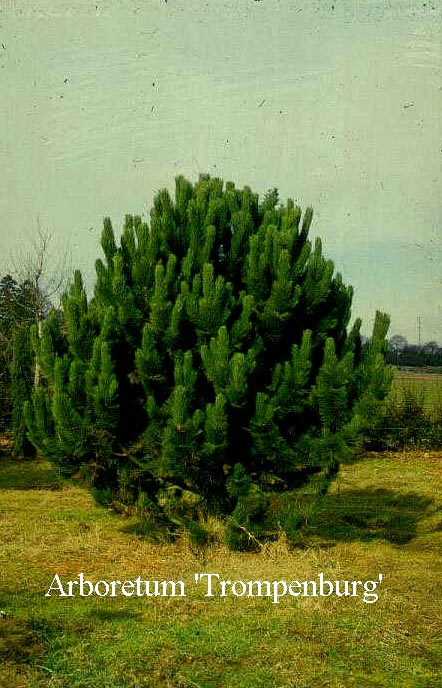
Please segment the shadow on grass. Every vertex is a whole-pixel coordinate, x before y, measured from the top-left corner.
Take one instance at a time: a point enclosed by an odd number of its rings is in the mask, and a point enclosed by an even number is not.
[[[95,609],[91,612],[91,616],[98,621],[103,622],[110,622],[124,620],[134,620],[141,619],[143,615],[141,611],[131,611],[127,609],[108,609],[104,608],[102,609]]]
[[[299,533],[299,542],[296,533],[293,539],[297,545],[306,545],[311,539],[317,545],[328,545],[337,541],[366,541],[381,539],[398,545],[407,543],[415,537],[419,521],[431,513],[432,500],[412,491],[406,493],[380,488],[369,488],[361,490],[345,490],[336,494],[328,494],[324,499],[321,506]],[[32,490],[36,489],[57,490],[62,488],[64,481],[48,462],[37,460],[18,460],[4,454],[0,458],[0,490]],[[159,543],[170,542],[172,538],[166,524],[147,522],[141,519],[122,526],[121,531]]]
[[[136,519],[122,526],[118,529],[123,533],[136,536],[153,544],[165,544],[172,543],[174,540],[172,532],[170,530],[170,523],[160,521],[156,522],[149,520]]]
[[[384,540],[397,545],[407,544],[417,535],[417,527],[420,521],[433,513],[434,500],[428,498],[417,492],[411,491],[406,493],[382,488],[368,488],[359,490],[346,490],[339,493],[326,495],[318,509],[310,515],[306,524],[286,533],[295,546],[328,546],[340,541],[361,541]],[[121,528],[123,532],[146,539],[155,544],[173,542],[173,535],[165,524],[144,521],[140,520],[126,525]],[[274,533],[265,539],[274,540],[278,534]]]
[[[302,530],[303,541],[310,536],[317,536],[328,541],[368,541],[376,539],[383,539],[395,544],[405,544],[415,537],[418,522],[429,514],[433,501],[415,492],[402,493],[381,488],[380,489],[350,490],[337,494],[328,495],[324,500],[322,507]]]
[[[62,479],[58,476],[54,468],[47,462],[34,459],[14,459],[9,456],[4,455],[0,457],[0,489],[15,490],[30,490],[37,489],[56,490],[61,489],[63,483]]]
[[[44,644],[40,635],[30,624],[24,621],[11,618],[0,618],[0,662],[11,661],[18,663],[27,663],[42,656],[44,649]]]

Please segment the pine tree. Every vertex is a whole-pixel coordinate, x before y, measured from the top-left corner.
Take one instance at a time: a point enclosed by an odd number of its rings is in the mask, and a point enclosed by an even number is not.
[[[333,263],[324,257],[319,238],[312,247],[308,237],[313,215],[309,207],[304,213],[290,200],[282,206],[274,189],[262,201],[247,187],[241,190],[205,175],[194,185],[178,176],[173,200],[166,189],[156,194],[149,225],[138,217],[126,216],[119,246],[109,219],[105,220],[102,237],[103,259],[96,262],[97,278],[93,297],[88,301],[79,272],[63,302],[65,330],[50,316],[35,344],[44,382],[25,409],[31,438],[37,448],[69,471],[83,471],[95,490],[110,491],[118,502],[151,504],[154,511],[184,523],[195,518],[195,508],[230,517],[228,529],[254,537],[268,517],[272,496],[302,489],[314,495],[324,495],[342,460],[347,459],[360,445],[370,419],[388,391],[391,376],[384,363],[388,317],[378,313],[372,339],[365,348],[361,343],[359,320],[350,329],[352,291],[335,272]]]
[[[16,327],[14,332],[12,378],[11,383],[12,411],[13,451],[16,456],[23,457],[32,454],[33,448],[27,437],[24,410],[25,403],[30,399],[33,387],[34,358],[28,324],[23,324]]]
[[[23,401],[21,384],[17,380],[17,367],[14,362],[15,353],[14,351],[15,343],[20,347],[19,358],[23,352],[23,333],[18,334],[24,326],[29,328],[35,320],[35,304],[37,299],[40,304],[48,305],[48,300],[42,292],[36,292],[29,280],[19,283],[11,275],[7,275],[0,280],[0,428],[4,431],[11,431],[15,434],[17,427],[17,408],[22,406]],[[27,446],[20,441],[15,449],[20,452]],[[13,398],[16,389],[21,397],[15,402]],[[20,432],[24,441],[23,427]]]

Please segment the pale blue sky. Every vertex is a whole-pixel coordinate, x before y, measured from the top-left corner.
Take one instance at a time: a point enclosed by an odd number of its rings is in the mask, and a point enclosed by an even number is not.
[[[441,115],[442,109],[441,2],[382,1],[208,0],[75,0],[4,0],[0,9],[0,149],[2,165],[0,200],[1,272],[11,270],[10,256],[24,249],[39,225],[52,231],[59,254],[68,245],[73,266],[80,266],[88,281],[92,280],[103,216],[110,214],[117,232],[126,213],[146,214],[156,189],[173,186],[174,175],[182,173],[195,181],[199,172],[209,172],[261,192],[276,185],[283,200],[289,196],[315,209],[314,232],[323,238],[324,250],[355,289],[353,314],[362,316],[368,332],[376,307],[392,314],[391,334],[400,332],[416,341],[416,321],[420,316],[423,342],[434,338],[442,344]]]

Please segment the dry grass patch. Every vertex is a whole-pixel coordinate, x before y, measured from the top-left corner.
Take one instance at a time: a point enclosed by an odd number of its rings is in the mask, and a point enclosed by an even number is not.
[[[0,563],[3,574],[0,596],[0,608],[9,612],[10,633],[4,662],[12,681],[0,678],[0,685],[111,688],[176,688],[195,685],[201,688],[248,688],[259,686],[279,688],[399,686],[407,688],[438,687],[442,673],[442,612],[440,584],[442,570],[441,453],[375,455],[342,470],[319,514],[303,531],[295,548],[284,538],[266,545],[256,554],[233,553],[220,546],[208,548],[201,557],[194,555],[184,538],[173,545],[156,545],[128,533],[132,523],[93,503],[91,497],[79,487],[56,484],[45,489],[0,489],[1,540]],[[368,580],[384,574],[377,603],[365,604],[361,597],[283,597],[278,605],[265,598],[204,596],[205,589],[194,584],[195,572],[213,572],[228,580],[314,580],[321,571],[328,580]],[[131,579],[184,580],[187,597],[48,598],[44,596],[56,572],[64,581],[76,578],[81,570],[90,581]],[[4,467],[10,479],[14,465],[0,465],[0,481]]]

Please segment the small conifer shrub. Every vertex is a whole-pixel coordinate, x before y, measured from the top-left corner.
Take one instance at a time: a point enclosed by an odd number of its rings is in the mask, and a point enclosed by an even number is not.
[[[279,205],[276,189],[267,193],[262,200],[247,187],[239,191],[234,184],[204,175],[194,184],[179,176],[173,200],[166,189],[156,195],[148,224],[139,217],[128,216],[118,245],[109,219],[105,220],[101,243],[105,259],[97,259],[94,297],[88,300],[79,271],[63,301],[64,327],[56,316],[48,317],[40,338],[33,337],[43,380],[26,409],[29,437],[37,449],[67,472],[85,475],[94,491],[123,504],[143,505],[143,514],[178,525],[200,523],[208,513],[224,517],[229,541],[242,547],[267,529],[284,527],[282,514],[291,524],[301,522],[302,501],[298,495],[323,496],[342,461],[351,457],[388,390],[392,377],[384,362],[388,317],[378,312],[369,344],[361,345],[359,319],[350,327],[352,292],[322,253],[321,240],[308,241],[313,210],[303,212],[291,200]],[[278,500],[285,502],[279,514]]]

